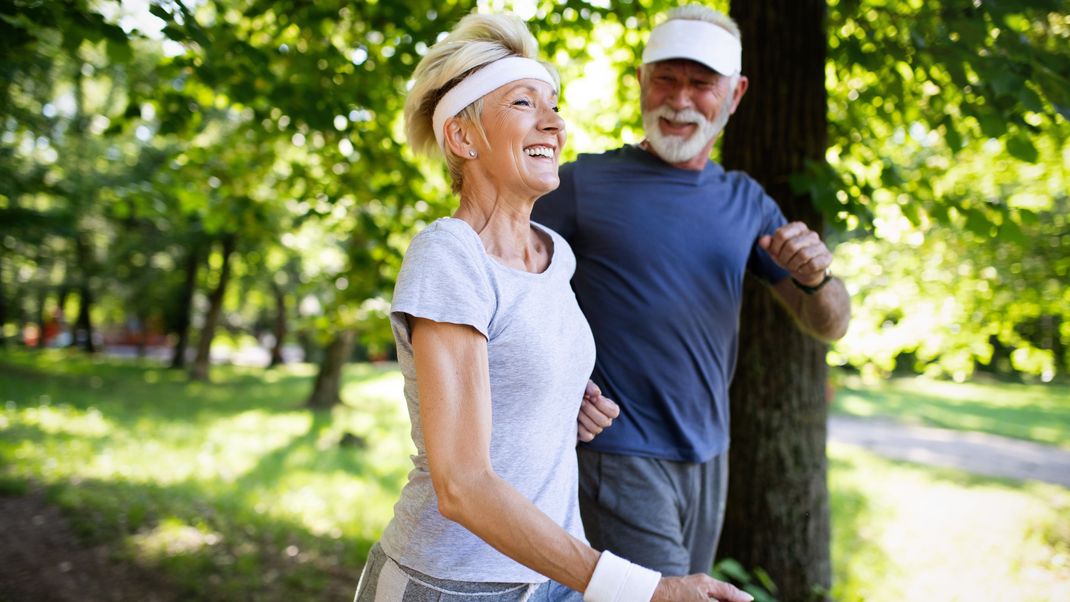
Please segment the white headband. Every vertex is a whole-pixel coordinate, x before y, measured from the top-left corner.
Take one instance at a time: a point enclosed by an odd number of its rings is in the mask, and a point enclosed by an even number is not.
[[[643,64],[672,59],[688,59],[698,62],[723,75],[732,76],[740,73],[742,51],[739,39],[720,26],[704,21],[685,19],[673,19],[664,22],[652,30],[642,57]]]
[[[546,82],[557,91],[556,84],[545,67],[535,60],[517,56],[511,56],[487,64],[468,76],[446,93],[438,103],[434,111],[432,124],[437,142],[440,148],[444,148],[444,126],[447,119],[456,115],[469,105],[489,93],[506,84],[523,79],[535,79]]]

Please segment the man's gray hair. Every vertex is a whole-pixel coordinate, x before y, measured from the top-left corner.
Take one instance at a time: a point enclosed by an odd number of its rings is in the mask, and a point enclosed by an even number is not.
[[[688,20],[704,21],[718,26],[724,29],[730,33],[736,38],[741,40],[741,35],[740,30],[736,22],[730,17],[721,12],[703,5],[695,4],[691,4],[675,8],[667,12],[665,21],[675,20],[679,19]]]

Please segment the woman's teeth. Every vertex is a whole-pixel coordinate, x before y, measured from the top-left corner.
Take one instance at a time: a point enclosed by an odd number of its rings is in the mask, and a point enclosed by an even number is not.
[[[525,149],[526,154],[530,156],[541,156],[551,158],[553,157],[553,151],[550,147],[540,146],[530,147]]]

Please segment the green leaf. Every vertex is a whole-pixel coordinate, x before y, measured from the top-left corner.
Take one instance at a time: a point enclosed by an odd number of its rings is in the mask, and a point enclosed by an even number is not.
[[[956,128],[953,120],[949,115],[945,115],[942,121],[942,125],[944,129],[945,139],[948,146],[953,152],[957,152],[963,148],[963,141],[961,136]]]
[[[1044,103],[1032,87],[1024,84],[1017,90],[1018,99],[1026,110],[1039,113],[1044,111]]]
[[[128,63],[131,59],[133,55],[131,47],[125,40],[119,42],[110,38],[107,42],[107,51],[109,60],[115,63]]]
[[[901,213],[910,221],[912,225],[916,227],[920,226],[922,222],[921,215],[921,209],[916,201],[912,202],[909,202],[899,205]]]
[[[742,566],[739,562],[733,559],[724,559],[716,565],[716,570],[733,580],[739,583],[748,583],[753,579]]]
[[[771,577],[764,569],[758,567],[753,571],[759,582],[767,591],[775,594],[778,590],[778,589]]]
[[[977,112],[977,117],[984,135],[990,138],[999,138],[1003,137],[1007,130],[1007,124],[1006,117],[994,111],[988,107],[981,107]]]
[[[991,83],[992,87],[998,95],[1018,95],[1021,89],[1025,88],[1025,83],[1023,78],[1009,69],[1010,66],[1006,64],[994,64],[989,68],[981,70],[981,77]]]
[[[914,73],[911,67],[905,62],[901,61],[897,61],[895,65],[896,70],[904,81],[909,82],[913,82],[914,78]]]
[[[160,19],[168,23],[173,21],[172,15],[161,5],[151,1],[149,8],[150,13]]]
[[[1032,141],[1022,132],[1018,131],[1005,141],[1005,145],[1008,152],[1014,157],[1024,162],[1034,163],[1038,160],[1039,154]]]
[[[1007,216],[999,227],[997,236],[1006,241],[1012,242],[1016,244],[1025,244],[1029,240],[1019,225]]]
[[[966,219],[966,229],[980,236],[987,236],[991,235],[992,225],[983,212],[973,208],[962,208],[961,210],[965,213]]]

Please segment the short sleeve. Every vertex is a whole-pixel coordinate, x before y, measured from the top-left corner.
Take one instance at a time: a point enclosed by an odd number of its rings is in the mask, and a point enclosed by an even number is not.
[[[753,183],[755,198],[754,202],[760,208],[759,225],[758,231],[755,235],[751,252],[747,266],[751,273],[769,283],[776,283],[790,275],[787,271],[775,263],[769,255],[758,244],[758,240],[761,236],[772,235],[775,231],[786,223],[786,219],[777,203],[763,191],[760,185]]]
[[[490,283],[484,258],[472,246],[473,241],[466,241],[461,237],[435,224],[415,237],[406,253],[395,287],[391,310],[393,323],[402,329],[408,339],[405,314],[438,322],[469,325],[487,337],[490,323],[496,308],[496,296]]]
[[[559,171],[560,183],[559,187],[540,198],[535,202],[530,219],[555,231],[568,241],[572,241],[576,232],[577,214],[575,184],[574,175],[576,163],[570,163],[561,167]]]

